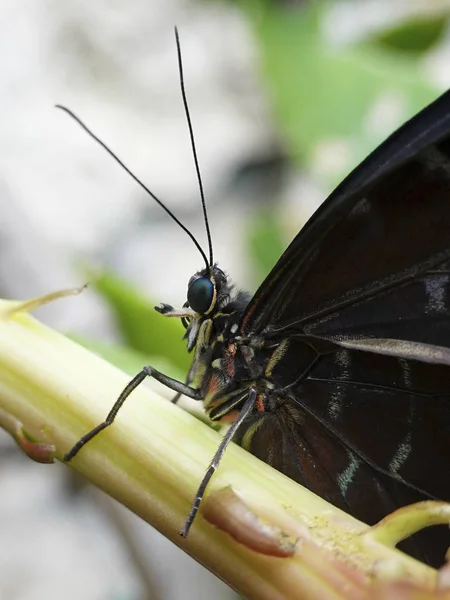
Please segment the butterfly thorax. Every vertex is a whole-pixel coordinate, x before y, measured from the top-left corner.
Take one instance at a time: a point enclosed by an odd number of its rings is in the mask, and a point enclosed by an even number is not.
[[[258,391],[259,405],[255,406],[255,411],[267,409],[266,401],[274,386],[267,375],[271,362],[277,354],[278,343],[266,344],[261,337],[242,337],[240,330],[241,319],[251,297],[249,293],[237,290],[220,269],[215,264],[212,268],[198,272],[191,279],[188,285],[188,300],[180,311],[168,305],[164,305],[158,310],[167,316],[181,317],[185,325],[188,351],[193,353],[193,360],[187,383],[200,390],[205,411],[212,420],[233,420],[247,397],[250,386]]]
[[[232,420],[244,401],[251,385],[255,386],[262,377],[264,372],[264,361],[258,340],[244,339],[239,335],[239,323],[248,300],[247,294],[239,292],[223,309],[214,313],[201,324],[193,361],[193,386],[201,390],[204,407],[209,417],[213,420]]]

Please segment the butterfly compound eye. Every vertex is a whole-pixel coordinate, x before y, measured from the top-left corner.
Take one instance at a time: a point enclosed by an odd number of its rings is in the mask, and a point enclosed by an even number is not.
[[[206,314],[210,308],[214,298],[214,285],[210,279],[202,276],[201,278],[197,279],[190,284],[188,288],[187,298],[190,307],[199,314]]]

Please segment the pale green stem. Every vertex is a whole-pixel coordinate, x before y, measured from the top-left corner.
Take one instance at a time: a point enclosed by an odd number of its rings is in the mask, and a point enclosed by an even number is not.
[[[411,580],[430,587],[435,582],[435,572],[415,561],[372,540],[367,544],[363,535],[367,527],[336,509],[233,444],[229,448],[207,491],[207,495],[229,485],[258,516],[300,539],[297,552],[290,559],[264,556],[248,549],[205,521],[201,511],[186,540],[179,535],[204,472],[220,441],[220,435],[184,411],[161,398],[144,384],[133,393],[120,412],[116,422],[80,451],[71,466],[132,510],[246,597],[271,600],[295,598],[333,598],[352,597],[338,587],[329,574],[331,567],[323,560],[319,570],[301,556],[302,538],[325,549],[330,560],[341,557],[349,565],[356,565],[367,582],[377,571],[377,566],[392,560],[397,573],[403,573]],[[60,459],[79,437],[103,420],[129,377],[97,356],[23,313],[11,314],[12,303],[0,300],[0,407],[24,425],[24,429],[38,440],[55,446],[56,457]]]

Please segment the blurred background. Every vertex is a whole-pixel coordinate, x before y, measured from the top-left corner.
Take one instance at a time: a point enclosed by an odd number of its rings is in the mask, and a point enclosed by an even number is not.
[[[443,0],[362,0],[328,2],[291,0],[99,0],[95,1],[2,0],[0,7],[0,295],[22,299],[91,281],[83,295],[54,303],[39,312],[39,317],[134,374],[146,363],[183,378],[188,365],[181,325],[157,315],[152,307],[161,301],[180,306],[185,301],[187,280],[203,263],[191,241],[79,126],[53,106],[58,103],[68,106],[163,200],[206,247],[206,239],[185,116],[182,108],[173,27],[179,26],[188,95],[207,201],[216,259],[240,287],[254,291],[288,243],[331,190],[362,158],[391,132],[450,85],[450,3]],[[232,599],[237,595],[137,518],[80,480],[62,465],[39,466],[23,456],[5,434],[0,437],[0,597],[12,600],[125,600]]]

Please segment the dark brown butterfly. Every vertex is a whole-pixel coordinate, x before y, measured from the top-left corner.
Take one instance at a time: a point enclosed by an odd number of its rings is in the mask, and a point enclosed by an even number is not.
[[[165,316],[181,318],[185,326],[188,351],[194,356],[186,385],[146,366],[123,391],[106,421],[82,438],[66,456],[69,461],[90,438],[112,423],[125,398],[149,375],[179,393],[201,401],[211,420],[234,419],[199,489],[183,533],[189,530],[208,482],[231,438],[262,460],[363,521],[372,524],[396,508],[423,499],[450,499],[450,94],[446,93],[399,129],[346,178],[297,235],[253,297],[234,290],[226,275],[214,262],[207,220],[209,260],[190,232],[205,261],[205,268],[196,273],[188,283],[187,301],[180,310],[165,304],[156,309]],[[410,551],[427,562],[442,562],[450,535],[441,529],[426,532],[410,546]],[[177,38],[182,89],[192,141],[193,137],[184,91],[182,66]]]

